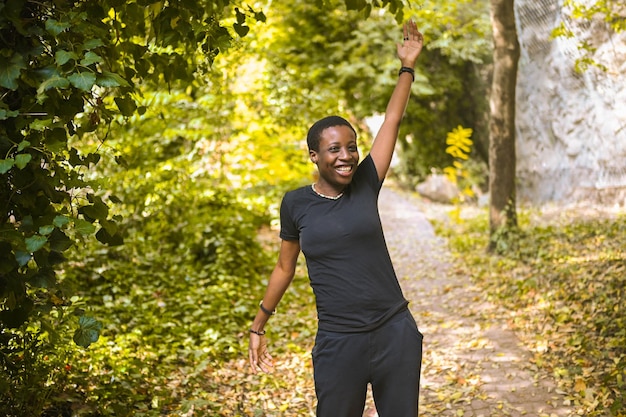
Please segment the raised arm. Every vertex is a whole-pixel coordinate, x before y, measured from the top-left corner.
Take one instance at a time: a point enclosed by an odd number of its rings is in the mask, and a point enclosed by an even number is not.
[[[262,303],[252,324],[250,329],[249,352],[249,360],[252,371],[256,373],[260,369],[265,372],[269,372],[273,368],[272,358],[267,349],[266,340],[264,336],[264,327],[273,312],[293,279],[300,250],[300,245],[298,241],[290,241],[282,240],[278,260],[271,274]]]
[[[375,139],[370,152],[378,173],[379,180],[383,179],[386,175],[390,165],[399,131],[399,127],[408,103],[412,83],[414,79],[413,71],[403,70],[399,75],[398,80],[387,106],[384,121]],[[410,21],[403,26],[404,42],[397,45],[397,54],[403,68],[413,69],[423,46],[423,37],[414,21]]]

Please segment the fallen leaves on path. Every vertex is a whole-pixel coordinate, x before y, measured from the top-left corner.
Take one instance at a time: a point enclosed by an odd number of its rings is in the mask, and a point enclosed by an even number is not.
[[[556,381],[567,405],[577,410],[577,414],[587,416],[625,416],[626,368],[626,317],[624,309],[624,290],[626,282],[626,216],[595,219],[562,216],[558,223],[543,223],[531,226],[529,218],[523,219],[521,230],[507,249],[499,255],[486,255],[487,237],[487,219],[484,215],[456,226],[454,231],[448,233],[451,244],[458,255],[457,260],[476,283],[488,292],[490,300],[506,308],[510,324],[534,355],[531,361],[538,369],[548,371]]]

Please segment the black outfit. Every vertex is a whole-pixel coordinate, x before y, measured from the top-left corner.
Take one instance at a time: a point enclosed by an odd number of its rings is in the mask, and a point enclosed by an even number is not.
[[[299,241],[306,260],[310,280],[316,299],[319,327],[313,354],[316,390],[318,399],[318,416],[362,416],[367,383],[371,384],[380,417],[416,417],[421,355],[422,338],[408,309],[389,256],[379,216],[377,202],[382,183],[379,179],[372,158],[368,155],[360,164],[350,183],[340,198],[333,200],[317,195],[309,185],[287,193],[281,205],[281,239]]]

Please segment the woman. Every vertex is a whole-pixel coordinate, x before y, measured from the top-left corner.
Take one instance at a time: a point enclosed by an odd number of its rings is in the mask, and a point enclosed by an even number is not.
[[[370,382],[378,414],[382,417],[417,417],[422,347],[422,337],[408,308],[393,268],[385,242],[377,206],[378,195],[390,164],[401,121],[407,105],[414,76],[413,68],[423,46],[423,37],[412,20],[403,26],[404,42],[396,46],[401,65],[397,83],[386,109],[385,118],[369,153],[360,164],[355,131],[345,119],[335,116],[327,117],[315,123],[308,132],[307,141],[311,161],[317,165],[320,177],[315,184],[288,192],[284,197],[281,206],[281,244],[277,263],[272,273],[258,312],[250,328],[249,359],[253,372],[271,370],[272,359],[267,350],[264,327],[294,277],[297,259],[301,249],[304,254],[318,313],[318,331],[312,352],[318,417],[361,417],[364,409],[367,387]]]

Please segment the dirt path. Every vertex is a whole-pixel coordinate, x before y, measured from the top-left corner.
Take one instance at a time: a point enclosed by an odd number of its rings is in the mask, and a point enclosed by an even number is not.
[[[556,391],[554,382],[531,364],[532,353],[528,352],[507,325],[505,315],[495,306],[487,301],[481,290],[473,285],[468,277],[460,277],[447,272],[452,268],[445,241],[437,237],[424,212],[434,208],[417,198],[398,193],[385,187],[381,194],[379,205],[388,245],[402,286],[411,303],[410,307],[425,338],[421,389],[420,416],[449,416],[480,417],[499,416],[566,417],[574,415],[572,410],[566,406],[565,396]],[[370,397],[364,416],[377,416]]]

